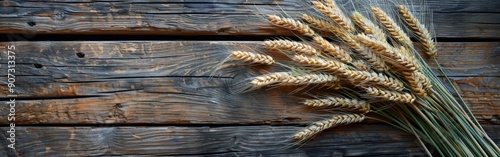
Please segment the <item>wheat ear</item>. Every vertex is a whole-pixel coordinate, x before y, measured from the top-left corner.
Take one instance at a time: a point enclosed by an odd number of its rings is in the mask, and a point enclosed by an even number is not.
[[[400,53],[394,48],[390,45],[388,43],[372,39],[367,36],[363,34],[358,34],[357,36],[359,41],[364,45],[369,48],[373,51],[385,57],[386,57],[386,62],[390,63],[396,67],[405,67],[398,70],[410,71],[413,71],[418,69],[418,65],[414,63],[414,60]],[[391,59],[395,61],[393,62],[389,62],[388,59]]]
[[[270,65],[274,63],[275,62],[273,58],[271,56],[267,55],[260,54],[249,52],[239,51],[235,51],[230,54],[234,57],[233,58],[244,61],[250,63],[265,64]]]
[[[354,30],[354,26],[350,20],[350,19],[346,17],[340,8],[332,1],[326,0],[328,7],[323,4],[324,3],[318,1],[314,1],[312,2],[316,9],[328,16],[328,17],[344,29],[349,32],[353,32]]]
[[[425,53],[431,56],[435,56],[437,53],[435,43],[429,32],[424,25],[420,23],[418,19],[415,18],[407,8],[402,5],[398,5],[398,9],[403,18],[406,22],[406,23],[413,31],[416,35],[423,47],[425,51]]]
[[[386,38],[385,34],[381,28],[374,24],[360,13],[356,11],[352,13],[352,18],[355,23],[367,34],[371,35],[375,38],[379,40],[384,41],[386,40]]]
[[[393,19],[382,10],[378,7],[371,7],[372,12],[374,13],[377,18],[388,31],[391,36],[398,41],[403,44],[410,47],[412,46],[412,42],[411,40],[401,28],[401,27],[398,26]]]
[[[289,18],[280,17],[276,15],[268,15],[268,20],[277,25],[293,30],[300,32],[303,35],[311,37],[315,36],[316,33],[306,24],[305,24],[300,21],[299,21]]]
[[[366,113],[370,110],[370,106],[369,105],[366,101],[362,100],[353,99],[337,97],[326,97],[328,98],[320,99],[308,99],[304,101],[304,104],[308,106],[315,107],[328,107],[343,108],[355,111]]]
[[[300,140],[305,140],[317,134],[326,129],[337,126],[350,124],[353,123],[357,123],[362,121],[365,119],[365,115],[361,114],[347,114],[345,115],[333,116],[331,119],[317,122],[314,124],[297,133],[293,136],[295,140],[302,141]]]
[[[349,35],[344,38],[345,41],[368,62],[378,71],[384,71],[388,69],[387,66],[381,57],[377,54],[373,53],[370,49],[365,46],[360,44],[358,41],[353,39],[352,36],[353,35]]]
[[[351,64],[357,68],[359,70],[367,71],[371,71],[371,69],[370,65],[369,65],[364,61],[366,60],[354,60]]]
[[[300,55],[296,55],[292,57],[292,60],[301,64],[306,67],[315,68],[313,69],[321,70],[333,73],[334,74],[340,74],[344,72],[348,68],[347,64],[342,63],[338,61],[329,60],[325,60],[320,58],[315,57],[311,57]]]
[[[424,97],[426,96],[428,91],[432,88],[432,85],[428,77],[418,71],[414,71],[412,72],[403,72],[403,76],[405,77],[409,84],[413,92],[422,97]]]
[[[396,102],[407,103],[412,103],[415,101],[415,97],[408,93],[398,92],[386,90],[374,87],[369,87],[365,89],[367,93],[367,94],[372,96],[382,98],[385,100]]]
[[[332,44],[322,37],[320,36],[316,36],[312,38],[318,45],[326,51],[328,52],[338,59],[345,63],[350,63],[352,60],[351,56],[338,46]]]
[[[335,25],[328,21],[316,18],[311,16],[307,14],[303,14],[302,19],[314,27],[321,30],[326,31],[331,31],[333,29],[338,29]]]
[[[269,40],[264,42],[264,45],[269,48],[283,50],[292,51],[302,55],[318,55],[320,54],[320,50],[318,50],[309,45],[298,42],[291,41],[289,40],[284,40],[280,39],[278,40]]]

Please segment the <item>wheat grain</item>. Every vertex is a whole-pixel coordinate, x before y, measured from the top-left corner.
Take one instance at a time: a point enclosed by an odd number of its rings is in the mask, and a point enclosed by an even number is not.
[[[354,13],[353,11],[352,17],[353,21],[367,34],[368,34],[372,35],[375,39],[383,41],[387,40],[385,34],[381,28],[374,24],[360,13],[356,11]]]
[[[235,51],[230,54],[234,57],[234,58],[240,60],[250,63],[266,64],[269,65],[273,64],[275,62],[273,58],[272,57],[268,55],[258,54],[250,52],[236,51]]]
[[[332,44],[322,37],[320,36],[316,36],[312,38],[318,45],[326,51],[328,52],[338,59],[345,63],[348,63],[352,61],[352,59],[348,53],[347,53],[342,49],[339,46],[335,45]]]
[[[308,99],[304,101],[305,106],[318,107],[328,107],[343,108],[348,109],[353,111],[357,111],[361,112],[366,113],[370,110],[369,104],[366,101],[362,100],[353,99],[337,97],[326,97],[328,98],[320,99]]]
[[[308,127],[297,133],[293,136],[295,140],[299,141],[308,139],[309,138],[317,134],[326,129],[337,126],[350,124],[353,123],[357,123],[362,121],[365,119],[365,115],[361,114],[348,114],[344,115],[334,116],[331,119],[317,122],[314,124]]]
[[[385,57],[385,61],[391,64],[396,67],[404,67],[399,69],[400,70],[409,71],[413,71],[418,69],[418,65],[414,63],[413,59],[407,57],[407,56],[397,52],[394,48],[385,42],[380,41],[372,39],[367,36],[363,34],[358,34],[357,36],[359,41],[364,45],[369,48],[373,51]],[[393,62],[389,62],[389,58],[393,60]]]
[[[268,15],[268,20],[277,25],[293,30],[300,32],[303,35],[311,37],[315,36],[316,33],[306,24],[305,24],[300,21],[299,21],[289,18],[280,17],[276,15]]]
[[[346,17],[340,8],[338,8],[334,2],[328,3],[328,7],[326,6],[321,2],[317,1],[314,1],[312,2],[316,9],[323,13],[327,16],[337,24],[347,31],[349,32],[353,32],[354,30],[354,26],[350,20],[350,19]]]
[[[407,36],[404,32],[389,15],[387,15],[384,11],[377,7],[371,7],[372,12],[374,13],[377,18],[381,23],[388,31],[391,36],[398,41],[406,46],[407,46],[411,47],[412,43],[411,39]]]
[[[374,87],[365,88],[366,91],[369,95],[377,97],[382,98],[385,100],[396,102],[407,103],[412,103],[415,101],[415,97],[408,93],[391,91],[378,88]]]
[[[297,53],[297,54],[306,55],[318,55],[320,54],[320,50],[318,50],[309,45],[301,43],[288,40],[284,40],[280,39],[281,40],[269,40],[264,42],[264,45],[269,48],[277,49],[282,50],[293,51]]]
[[[425,51],[425,53],[431,56],[435,56],[437,53],[435,43],[429,32],[424,25],[420,23],[418,19],[415,18],[407,8],[402,5],[398,5],[398,9],[403,18],[406,22],[406,23],[413,31],[416,35],[423,47]]]

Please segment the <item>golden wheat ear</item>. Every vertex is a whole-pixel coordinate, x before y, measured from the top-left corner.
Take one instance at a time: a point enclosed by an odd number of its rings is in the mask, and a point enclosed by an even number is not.
[[[356,24],[357,25],[362,29],[365,34],[373,36],[375,39],[383,41],[387,40],[385,34],[382,29],[373,23],[359,12],[355,11],[356,12],[353,12],[351,17]]]
[[[409,84],[413,92],[419,96],[424,97],[426,97],[429,91],[431,90],[432,86],[432,85],[428,77],[418,71],[414,71],[412,72],[403,72],[403,76],[405,77]]]
[[[384,26],[391,36],[393,38],[397,41],[403,45],[408,47],[412,47],[413,44],[411,40],[407,35],[395,21],[386,13],[381,9],[378,7],[373,7],[372,5],[371,9],[373,13],[380,23]]]
[[[398,5],[398,10],[401,15],[410,29],[412,30],[421,44],[426,54],[432,57],[436,55],[437,51],[435,43],[428,30],[424,25],[420,23],[418,19],[413,16],[409,9],[402,5]]]
[[[407,56],[400,53],[393,47],[387,43],[382,41],[375,40],[363,34],[358,34],[357,36],[359,41],[365,46],[371,49],[371,50],[384,57],[385,61],[390,64],[397,69],[392,69],[394,70],[409,71],[413,71],[418,69],[419,68],[417,64],[415,63],[413,59],[407,57]]]
[[[322,37],[320,36],[317,36],[313,37],[314,42],[318,44],[321,48],[327,52],[328,52],[336,58],[345,63],[350,63],[352,60],[351,56],[339,46],[331,43]]]
[[[375,87],[369,87],[364,90],[366,91],[368,95],[370,95],[374,97],[382,98],[383,100],[395,102],[404,103],[410,104],[414,102],[416,98],[412,95],[408,93],[402,92],[397,92],[383,89]]]
[[[267,55],[259,54],[250,52],[238,51],[233,51],[231,54],[232,57],[238,60],[241,60],[246,62],[249,63],[263,64],[270,65],[274,63],[275,62],[273,58],[271,56]]]
[[[334,1],[328,0],[326,0],[326,5],[323,3],[318,1],[314,1],[312,2],[315,8],[327,16],[334,22],[348,32],[354,32],[355,29],[353,24],[350,19],[345,16],[343,12],[337,5]]]
[[[370,108],[369,104],[366,101],[362,100],[345,98],[339,97],[335,97],[332,96],[321,99],[308,99],[303,102],[305,106],[318,107],[327,107],[338,108],[347,109],[352,111],[365,113],[369,112]]]
[[[253,78],[251,82],[253,90],[254,89],[260,88],[262,87],[272,85],[299,85],[320,84],[324,84],[338,82],[339,80],[336,76],[324,74],[303,74],[299,75],[289,72],[275,72],[277,73],[273,73],[266,75],[264,75]]]
[[[364,114],[347,114],[345,115],[333,116],[331,119],[317,122],[303,130],[297,133],[293,136],[295,140],[300,141],[306,140],[326,129],[331,128],[336,126],[345,125],[353,123],[357,123],[362,121],[366,118]]]

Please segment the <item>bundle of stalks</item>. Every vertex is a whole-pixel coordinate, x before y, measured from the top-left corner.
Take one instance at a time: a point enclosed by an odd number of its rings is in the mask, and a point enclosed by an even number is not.
[[[271,85],[299,85],[324,83],[324,84],[341,81],[348,85],[340,87],[350,90],[328,89],[324,90],[332,95],[342,95],[342,97],[332,96],[320,99],[307,99],[301,103],[313,108],[326,107],[340,108],[351,111],[343,115],[336,115],[329,119],[317,122],[294,135],[293,139],[299,142],[305,141],[326,129],[337,126],[360,122],[364,120],[367,112],[374,112],[390,119],[389,123],[408,132],[415,134],[418,138],[436,148],[438,154],[442,156],[500,156],[500,149],[488,136],[463,102],[456,100],[443,84],[433,73],[419,54],[425,54],[432,57],[438,52],[428,27],[411,12],[408,6],[397,4],[390,10],[371,5],[365,1],[358,3],[368,9],[363,11],[357,10],[352,12],[352,18],[332,0],[314,1],[310,3],[322,17],[318,19],[316,15],[303,14],[300,18],[282,17],[275,15],[268,15],[268,20],[274,24],[297,32],[305,39],[311,42],[304,43],[287,40],[272,40],[264,42],[264,46],[270,49],[277,49],[289,56],[289,61],[285,62],[275,61],[271,56],[246,52],[236,51],[232,53],[234,59],[254,64],[265,64],[286,65],[290,72],[280,72],[254,77],[249,85],[254,90]],[[337,43],[330,42],[328,37],[322,36],[316,31],[328,31],[332,33],[342,41]],[[404,30],[410,30],[422,47],[422,52],[418,52],[409,36]],[[390,13],[399,13],[392,17]],[[370,13],[365,16],[361,13]]]

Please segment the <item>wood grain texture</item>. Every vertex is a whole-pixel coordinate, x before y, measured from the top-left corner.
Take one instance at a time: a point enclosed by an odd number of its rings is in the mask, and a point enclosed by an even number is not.
[[[19,101],[16,108],[19,112],[16,118],[18,124],[99,124],[103,123],[120,124],[294,124],[303,124],[318,120],[326,115],[312,112],[300,104],[302,100],[295,96],[287,93],[293,89],[288,88],[284,90],[276,89],[261,90],[243,94],[231,94],[230,85],[249,75],[247,66],[235,66],[237,62],[227,62],[228,66],[214,72],[214,67],[219,66],[231,49],[252,49],[263,52],[259,42],[196,42],[174,41],[170,42],[152,41],[142,41],[96,42],[30,42],[0,43],[1,47],[12,43],[17,47],[16,62],[16,80]],[[496,53],[500,43],[491,42],[489,43],[441,43],[437,46],[440,50],[439,59],[446,72],[461,90],[460,94],[466,99],[479,121],[490,124],[498,124],[500,111],[499,96],[499,57]],[[9,107],[4,104],[0,109],[0,113],[7,114]],[[5,96],[7,91],[6,86],[0,86],[0,94]],[[6,124],[8,119],[0,119],[0,123]],[[5,63],[1,69],[6,72]],[[212,73],[216,77],[209,77]]]
[[[50,2],[37,2],[17,0],[3,2],[0,8],[0,33],[63,34],[101,34],[180,35],[268,35],[276,36],[293,35],[290,31],[275,27],[260,16],[260,13],[273,14],[281,10],[292,16],[302,13],[312,7],[303,7],[310,5],[301,0],[290,0],[278,1],[270,0],[232,1],[228,0],[218,1],[154,1],[150,2],[122,0],[110,2],[92,1],[76,1],[66,2],[62,1]],[[473,1],[457,0],[448,1],[438,0],[427,0],[428,5],[433,12],[433,19],[437,37],[456,38],[470,37],[479,38],[498,38],[500,34],[500,14],[496,6],[500,5],[499,1],[471,0]],[[341,0],[340,4],[347,8],[351,7],[347,0]],[[382,3],[385,1],[381,0],[376,3]]]
[[[313,140],[299,148],[284,149],[290,142],[288,138],[303,127],[293,126],[225,126],[221,127],[199,126],[194,127],[178,126],[163,126],[159,127],[133,126],[67,127],[16,127],[16,152],[0,148],[0,155],[6,156],[90,156],[103,155],[107,156],[118,155],[184,155],[217,156],[311,156],[319,157],[324,156],[423,156],[424,152],[418,142],[413,135],[398,130],[390,126],[378,124],[362,125],[357,124],[330,129],[321,133],[321,137]],[[500,138],[499,125],[485,125],[484,128],[496,143],[500,145]],[[8,143],[4,134],[0,135],[0,142],[3,146]],[[10,128],[0,127],[1,132],[5,132]]]

